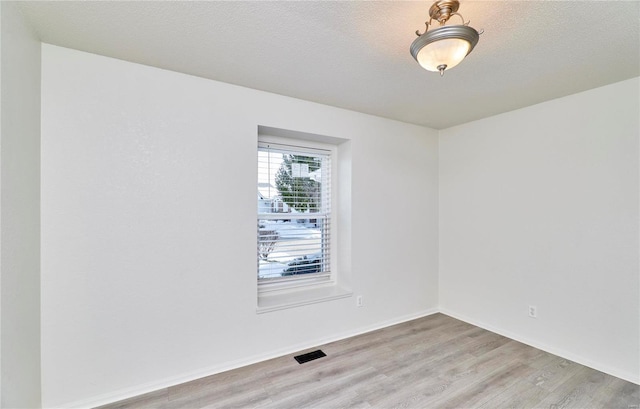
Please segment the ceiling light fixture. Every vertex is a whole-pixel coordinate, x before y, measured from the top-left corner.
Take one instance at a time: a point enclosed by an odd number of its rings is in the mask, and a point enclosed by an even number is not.
[[[459,0],[438,0],[429,9],[430,20],[425,22],[426,28],[425,32],[421,34],[416,30],[417,39],[411,44],[410,51],[415,60],[424,68],[429,71],[440,72],[441,77],[446,69],[451,69],[460,63],[473,49],[478,42],[480,33],[473,28],[468,26],[469,20],[465,23],[463,17],[457,12],[459,5]],[[462,21],[462,25],[455,25],[445,26],[446,22],[454,15],[459,16]],[[429,28],[434,20],[440,23],[440,27],[430,30]]]

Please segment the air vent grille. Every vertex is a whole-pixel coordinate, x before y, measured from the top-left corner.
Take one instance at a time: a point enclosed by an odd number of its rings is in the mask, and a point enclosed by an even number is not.
[[[301,364],[320,358],[325,357],[326,355],[323,351],[319,350],[299,355],[294,357],[295,360],[300,364]]]

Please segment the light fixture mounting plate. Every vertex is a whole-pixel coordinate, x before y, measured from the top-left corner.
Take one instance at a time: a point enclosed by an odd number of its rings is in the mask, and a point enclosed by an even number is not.
[[[440,22],[442,24],[448,20],[459,8],[459,0],[438,0],[430,7],[429,12],[430,17],[435,20]]]

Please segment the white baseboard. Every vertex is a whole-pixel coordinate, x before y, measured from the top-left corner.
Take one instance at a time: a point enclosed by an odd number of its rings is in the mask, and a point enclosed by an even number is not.
[[[445,308],[439,308],[439,312],[452,317],[519,342],[572,361],[627,381],[640,385],[640,376],[629,372],[623,371],[578,355],[569,351],[528,339],[525,337],[480,321],[449,310]]]
[[[183,374],[128,388],[122,389],[115,392],[94,397],[89,399],[57,405],[54,407],[75,408],[90,408],[112,403],[183,383],[230,370],[290,354],[303,350],[332,342],[359,335],[437,313],[438,309],[434,308],[399,317],[349,331],[322,338],[311,340],[307,342],[289,346],[282,349],[241,359]]]

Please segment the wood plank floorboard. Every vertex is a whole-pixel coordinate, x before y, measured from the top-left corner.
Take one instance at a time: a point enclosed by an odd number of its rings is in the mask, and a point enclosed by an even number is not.
[[[480,408],[484,409],[507,408],[536,408],[559,409],[563,408],[640,409],[640,386],[603,373],[441,314],[429,316],[324,345],[318,347],[203,378],[104,406],[99,409],[187,409],[248,408],[276,409],[319,408]],[[328,356],[299,365],[292,356],[321,348]]]

